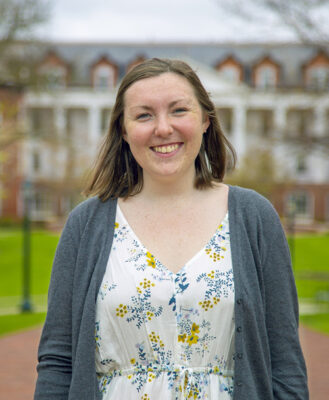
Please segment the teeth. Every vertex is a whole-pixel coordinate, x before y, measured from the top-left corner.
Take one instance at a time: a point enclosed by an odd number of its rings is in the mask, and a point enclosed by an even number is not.
[[[163,146],[156,146],[153,148],[156,152],[165,153],[169,153],[177,149],[178,149],[179,145],[177,144],[173,144],[175,145]]]

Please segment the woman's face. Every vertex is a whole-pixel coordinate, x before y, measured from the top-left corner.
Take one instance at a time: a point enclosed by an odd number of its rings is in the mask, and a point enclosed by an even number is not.
[[[174,73],[164,73],[158,76],[137,81],[127,89],[124,99],[124,138],[127,142],[134,157],[143,170],[144,179],[148,177],[155,179],[172,179],[186,177],[195,175],[194,163],[200,149],[203,134],[209,125],[209,119],[203,112],[194,92],[193,88],[185,78]]]

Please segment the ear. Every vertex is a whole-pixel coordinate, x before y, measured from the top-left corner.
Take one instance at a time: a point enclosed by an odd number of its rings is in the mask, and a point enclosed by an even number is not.
[[[210,124],[209,116],[206,113],[204,116],[203,129],[203,133],[205,133],[208,128]]]

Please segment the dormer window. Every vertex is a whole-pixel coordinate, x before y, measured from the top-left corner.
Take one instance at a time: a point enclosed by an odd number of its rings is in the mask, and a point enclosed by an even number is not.
[[[142,55],[140,55],[138,56],[127,65],[126,72],[129,72],[131,69],[140,64],[147,59]]]
[[[322,50],[320,50],[316,55],[305,64],[303,65],[304,81],[306,87],[313,89],[329,89],[329,57],[327,53]]]
[[[66,64],[55,52],[51,51],[47,55],[39,67],[38,71],[42,81],[49,89],[58,89],[65,88],[67,83],[68,71],[68,67]]]
[[[60,89],[65,87],[66,85],[66,71],[64,67],[58,66],[45,66],[41,68],[40,67],[40,72],[45,82],[46,86],[50,89]]]
[[[255,87],[264,89],[267,88],[272,88],[278,86],[279,82],[280,74],[280,66],[273,60],[269,57],[265,57],[254,66],[253,71],[253,82]]]
[[[234,83],[238,83],[242,81],[243,75],[243,68],[240,62],[236,60],[233,56],[229,56],[223,60],[216,65],[215,68],[224,79],[230,82]]]
[[[113,68],[109,66],[104,65],[100,65],[95,69],[94,76],[94,87],[97,89],[111,89],[113,88],[115,83],[114,74]]]
[[[114,88],[116,84],[118,77],[118,66],[111,61],[105,56],[103,57],[93,64],[91,68],[91,75],[92,85],[95,89],[102,90],[110,90]]]
[[[262,88],[272,87],[276,86],[276,72],[274,67],[270,66],[261,66],[263,67],[259,67],[259,68],[256,75],[256,86]]]
[[[318,65],[320,66],[315,66],[311,67],[307,70],[306,77],[306,83],[308,87],[318,89],[324,89],[329,88],[329,64],[328,66],[322,65]]]
[[[237,83],[240,81],[239,76],[240,76],[240,72],[237,67],[227,65],[221,69],[220,74],[227,80],[231,82]]]

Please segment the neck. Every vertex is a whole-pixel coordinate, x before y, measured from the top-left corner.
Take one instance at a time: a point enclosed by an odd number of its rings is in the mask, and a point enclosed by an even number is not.
[[[191,197],[195,192],[197,190],[194,186],[195,176],[194,170],[189,176],[185,176],[180,179],[173,179],[167,178],[161,179],[152,179],[154,178],[147,175],[143,176],[144,182],[142,191],[140,194],[140,196],[151,201],[164,202],[175,199],[176,200],[185,200]]]

